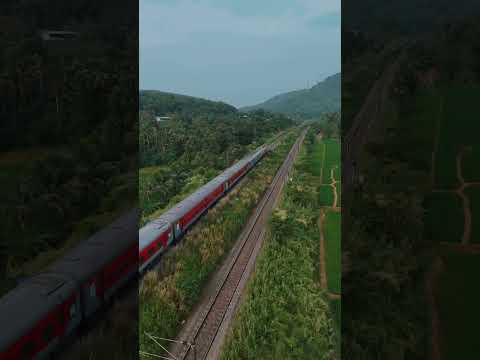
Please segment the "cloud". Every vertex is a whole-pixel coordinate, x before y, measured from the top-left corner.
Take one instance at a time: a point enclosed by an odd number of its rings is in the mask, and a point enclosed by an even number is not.
[[[247,16],[239,14],[229,5],[233,2],[224,1],[224,7],[218,7],[207,1],[180,0],[175,2],[169,1],[160,1],[142,0],[140,16],[141,43],[142,47],[147,47],[184,41],[203,33],[240,34],[247,36],[265,39],[273,37],[296,36],[309,31],[308,26],[314,19],[321,19],[323,15],[329,18],[338,1],[329,0],[324,2],[328,5],[324,8],[321,1],[299,0],[296,9],[303,9],[302,15],[287,6],[280,15],[253,15]],[[289,0],[290,4],[296,3]],[[236,4],[241,3],[235,0]]]
[[[236,105],[245,105],[260,101],[279,92],[305,87],[307,82],[340,71],[340,32],[338,20],[340,0],[241,0],[140,0],[140,88],[155,88],[226,101]]]
[[[322,15],[315,17],[310,20],[310,24],[315,27],[325,28],[326,27],[330,28],[333,27],[339,28],[341,25],[341,17],[340,12],[335,12],[323,15]]]

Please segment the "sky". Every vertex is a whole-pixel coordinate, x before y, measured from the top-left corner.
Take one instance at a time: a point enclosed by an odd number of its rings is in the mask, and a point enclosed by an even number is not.
[[[237,107],[256,104],[280,93],[310,87],[319,81],[340,71],[340,0],[140,0],[140,89],[160,90],[226,102]]]

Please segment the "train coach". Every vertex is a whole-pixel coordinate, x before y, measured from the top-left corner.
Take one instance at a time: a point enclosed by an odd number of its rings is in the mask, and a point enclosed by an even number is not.
[[[201,187],[195,192],[167,211],[154,221],[148,223],[139,230],[139,249],[140,273],[145,272],[173,242],[181,237],[201,215],[205,213],[217,200],[228,192],[270,149],[266,144],[257,149],[254,153],[247,156]]]
[[[0,299],[0,323],[2,327],[0,334],[0,360],[33,359],[47,359],[52,357],[62,344],[74,336],[80,327],[94,317],[98,310],[115,296],[120,288],[139,273],[143,272],[166,249],[183,235],[201,215],[229,190],[270,150],[270,146],[262,146],[253,153],[238,162],[152,222],[138,230],[140,211],[136,209],[129,212],[70,251],[63,257],[52,264],[42,273],[26,280]]]
[[[0,360],[35,359],[45,359],[50,357],[66,339],[71,338],[82,324],[91,318],[98,309],[112,298],[121,286],[138,273],[138,235],[139,213],[138,209],[129,212],[107,227],[82,243],[66,254],[66,256],[53,263],[46,271],[23,282],[0,299],[0,321],[2,328],[0,335]]]

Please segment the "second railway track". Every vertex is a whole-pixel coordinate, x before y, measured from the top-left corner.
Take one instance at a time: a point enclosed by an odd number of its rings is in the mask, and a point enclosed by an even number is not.
[[[234,254],[228,265],[223,267],[217,284],[207,303],[200,312],[186,338],[181,339],[184,343],[195,344],[187,347],[177,346],[172,350],[176,360],[201,360],[212,357],[210,351],[226,317],[228,311],[230,311],[233,299],[239,294],[239,285],[244,283],[243,278],[248,268],[250,271],[252,254],[256,254],[259,248],[258,243],[263,237],[268,219],[279,198],[283,188],[306,133],[305,128],[289,152],[284,162],[276,174],[271,184],[255,211],[245,230],[239,240],[239,246],[234,250]]]

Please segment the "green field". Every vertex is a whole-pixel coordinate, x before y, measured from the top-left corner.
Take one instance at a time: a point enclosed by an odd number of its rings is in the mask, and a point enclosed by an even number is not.
[[[341,161],[341,148],[338,140],[334,139],[325,139],[324,142],[326,146],[325,161],[323,168],[323,183],[331,183],[331,170],[334,169],[334,175],[337,170],[340,175],[340,171],[336,169],[340,167]]]
[[[334,198],[333,191],[332,187],[329,185],[320,185],[319,188],[319,198],[320,206],[327,206],[331,207],[333,203]]]
[[[439,127],[434,179],[434,189],[455,190],[460,184],[457,174],[456,163],[457,156],[462,149],[472,147],[464,153],[461,169],[464,179],[473,182],[480,180],[480,168],[477,164],[480,156],[480,147],[477,142],[480,129],[478,105],[480,101],[480,86],[460,85],[458,86],[441,86],[437,90],[421,91],[409,112],[414,115],[403,117],[405,129],[415,127],[414,136],[418,142],[414,148],[415,161],[419,168],[424,167],[431,170],[431,155],[434,148],[435,130]],[[480,291],[477,284],[476,275],[480,269],[480,255],[454,254],[446,248],[442,251],[445,262],[445,269],[439,281],[438,307],[441,331],[441,345],[444,359],[472,359],[478,357],[476,329],[480,320],[477,309],[480,298]],[[435,193],[430,194],[424,201],[425,215],[425,237],[436,242],[459,243],[462,239],[464,223],[463,201],[456,193]],[[470,200],[472,216],[472,230],[470,243],[480,243],[480,187],[474,186],[465,188],[465,193]]]
[[[333,211],[326,211],[323,227],[325,239],[326,257],[326,263],[328,279],[328,285],[329,291],[337,294],[341,292],[341,213]]]
[[[440,287],[439,292],[439,314],[441,321],[442,343],[443,359],[477,359],[479,354],[478,349],[478,325],[480,322],[480,312],[477,310],[480,303],[480,288],[478,285],[478,274],[480,271],[480,254],[466,255],[447,254],[444,256],[446,269],[439,280]]]
[[[425,217],[425,236],[429,239],[439,242],[447,242],[458,243],[462,238],[464,222],[462,201],[458,195],[454,193],[433,193],[425,200],[425,208],[426,212]]]
[[[480,86],[463,86],[461,87],[451,87],[443,89],[443,115],[441,119],[442,123],[440,137],[439,154],[437,158],[437,180],[440,186],[447,187],[458,185],[456,174],[455,156],[462,146],[473,146],[477,154],[480,150],[478,148],[478,135],[480,131],[480,123],[478,120],[478,105],[480,102]],[[474,159],[471,155],[463,166],[466,170],[466,179],[473,181],[480,181],[480,169],[476,164]]]
[[[322,142],[318,141],[316,141],[313,145],[312,155],[311,162],[311,170],[313,175],[315,176],[319,176],[321,175],[321,171],[325,146]]]
[[[337,202],[337,207],[341,207],[341,146],[337,139],[324,139],[324,140],[313,143],[311,152],[312,174],[316,176],[320,175],[320,168],[323,164],[323,175],[322,184],[318,186],[318,197],[320,206],[328,207],[332,207],[334,199],[333,188],[330,186],[331,180],[330,172],[332,168],[336,182]],[[328,284],[328,291],[335,294],[341,294],[341,212],[335,212],[329,209],[325,209],[325,217],[322,229],[325,241],[325,253],[326,268]],[[336,347],[338,353],[340,353],[341,325],[341,298],[329,299],[329,305],[335,325]],[[324,162],[317,160],[325,155]]]
[[[471,243],[480,244],[480,186],[473,186],[475,187],[470,187],[465,190],[466,195],[470,198],[470,204],[472,215],[472,224]]]
[[[478,159],[480,159],[480,146],[477,145],[472,148],[472,151],[466,152],[464,155],[462,165],[462,170],[465,181],[470,182],[480,182],[480,168],[478,165]]]
[[[338,182],[336,183],[337,193],[337,206],[340,206],[341,202],[341,146],[337,139],[325,139],[320,141],[315,141],[312,146],[310,163],[311,165],[311,171],[314,176],[318,176],[322,175],[321,183],[319,187],[319,198],[320,206],[333,206],[334,196],[333,189],[330,185],[332,181],[331,178],[331,171],[333,170],[334,179]]]

